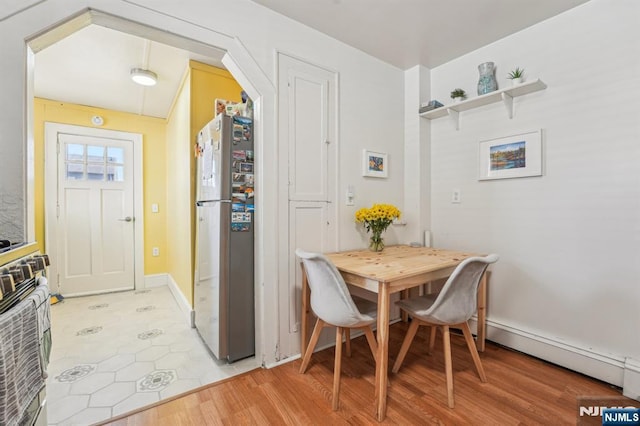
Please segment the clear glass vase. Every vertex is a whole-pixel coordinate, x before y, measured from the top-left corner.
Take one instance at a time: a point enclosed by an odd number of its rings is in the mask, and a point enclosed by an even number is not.
[[[374,232],[370,238],[369,246],[369,250],[375,252],[381,252],[384,248],[384,241],[382,237],[381,238],[381,233],[376,233]]]
[[[477,91],[478,95],[483,95],[491,92],[497,90],[497,82],[494,74],[495,70],[493,62],[486,62],[478,65],[479,74],[480,74],[478,83],[477,87]]]

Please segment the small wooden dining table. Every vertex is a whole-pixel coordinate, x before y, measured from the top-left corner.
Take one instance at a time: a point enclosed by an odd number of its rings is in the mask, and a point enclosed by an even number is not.
[[[424,247],[413,247],[404,245],[386,246],[382,252],[374,252],[367,250],[356,250],[325,254],[335,265],[347,284],[365,289],[378,294],[377,313],[377,347],[375,382],[376,416],[378,421],[384,420],[386,413],[388,374],[390,304],[391,294],[412,288],[433,281],[449,277],[459,263],[468,258],[478,254]],[[476,344],[479,351],[484,351],[486,326],[486,276],[483,276],[478,289],[477,336]],[[303,273],[302,292],[301,344],[301,354],[303,358],[309,338],[310,297],[306,274]]]

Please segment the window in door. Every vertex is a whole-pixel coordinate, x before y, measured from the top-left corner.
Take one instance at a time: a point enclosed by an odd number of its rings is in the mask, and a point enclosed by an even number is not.
[[[82,180],[122,182],[124,179],[124,150],[122,147],[106,146],[96,146],[87,144],[67,143],[65,146],[65,175],[67,180]]]

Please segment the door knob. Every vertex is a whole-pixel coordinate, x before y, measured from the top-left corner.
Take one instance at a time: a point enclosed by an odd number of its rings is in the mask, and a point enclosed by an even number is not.
[[[117,219],[120,221],[130,222],[133,221],[133,218],[129,216],[126,217],[122,219]]]

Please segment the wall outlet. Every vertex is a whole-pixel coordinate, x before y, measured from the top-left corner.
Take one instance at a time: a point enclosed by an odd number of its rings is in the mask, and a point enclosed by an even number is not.
[[[152,213],[158,213],[159,211],[159,207],[157,203],[153,203],[151,206],[151,209]]]
[[[159,248],[157,247],[153,247],[152,251],[152,255],[155,257],[159,256],[160,252],[159,253]]]
[[[461,203],[461,193],[460,189],[454,189],[452,190],[451,203]]]

